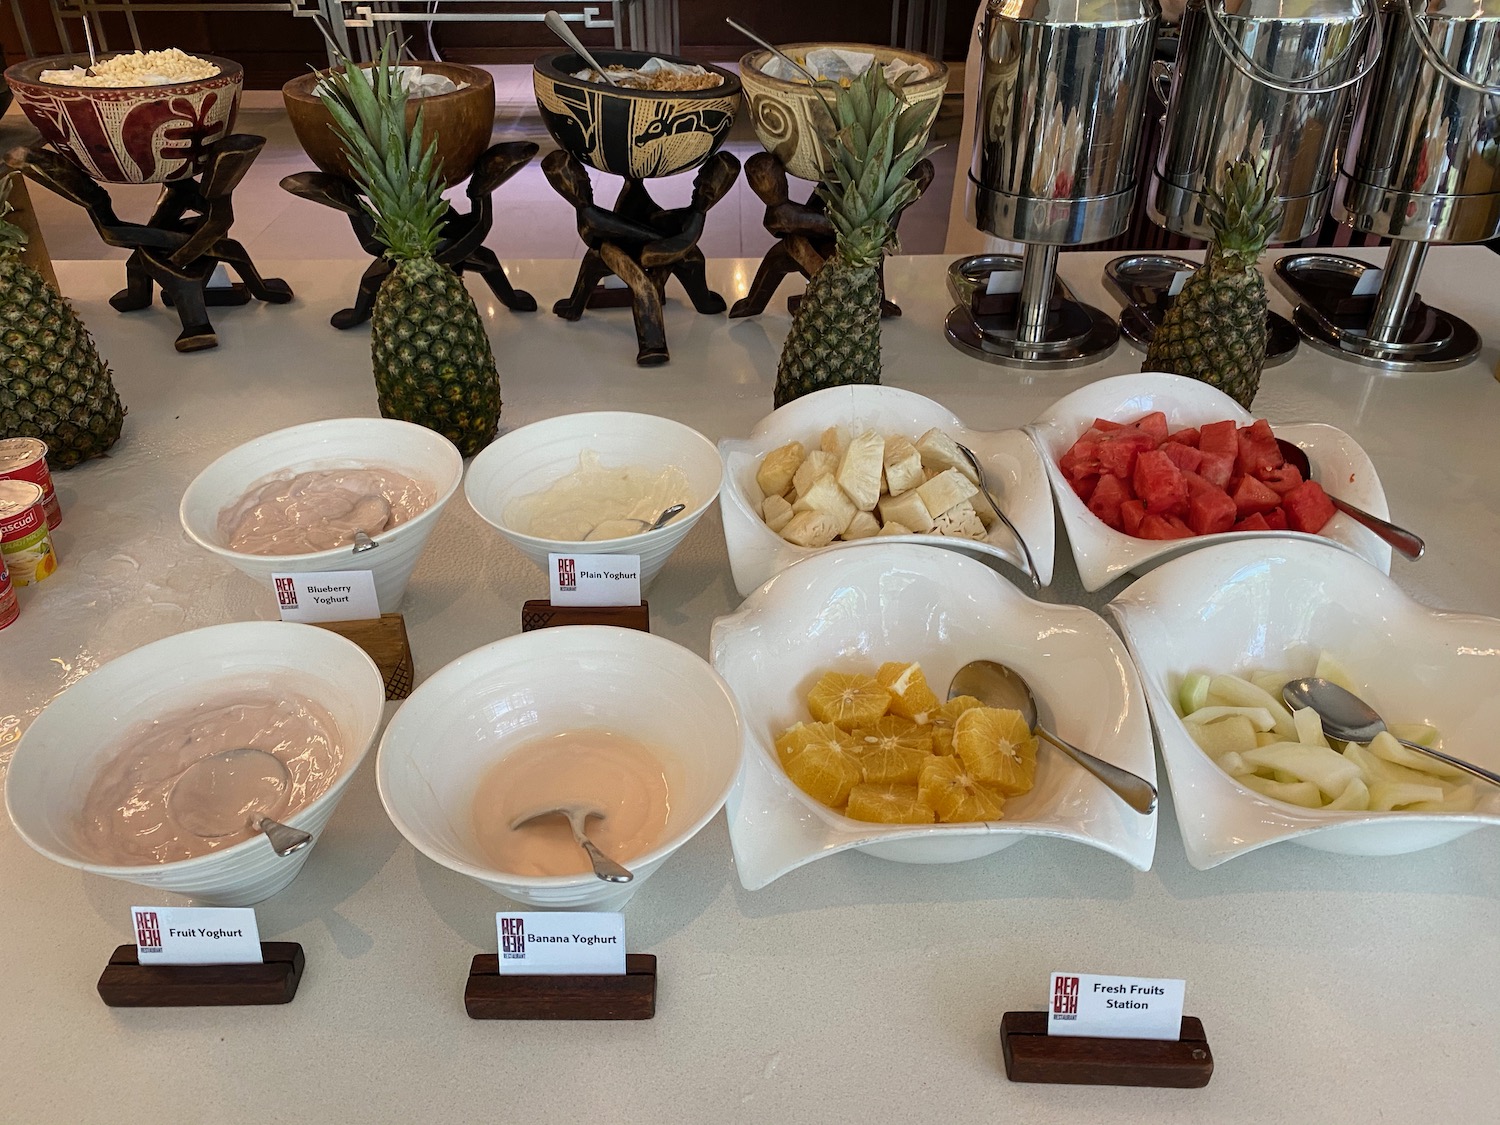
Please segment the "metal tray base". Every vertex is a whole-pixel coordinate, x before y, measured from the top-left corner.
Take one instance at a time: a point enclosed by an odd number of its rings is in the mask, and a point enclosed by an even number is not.
[[[962,352],[985,361],[1037,370],[1061,370],[1088,364],[1108,356],[1118,344],[1119,328],[1114,319],[1102,311],[1079,301],[1061,278],[1054,278],[1048,338],[1037,343],[1017,341],[1015,316],[975,317],[970,310],[974,293],[993,270],[1022,271],[1023,259],[1014,255],[986,254],[962,258],[949,267],[947,285],[956,307],[950,311],[945,324],[945,337]]]

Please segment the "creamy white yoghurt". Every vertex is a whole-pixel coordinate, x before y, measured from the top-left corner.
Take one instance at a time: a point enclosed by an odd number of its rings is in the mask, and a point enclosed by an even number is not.
[[[353,544],[357,530],[373,536],[412,519],[433,503],[428,491],[412,479],[385,467],[359,467],[315,470],[258,482],[236,503],[220,513],[219,531],[230,550],[259,555],[295,555],[322,551]]]
[[[571,542],[608,540],[639,534],[671,506],[692,503],[686,472],[674,465],[659,469],[636,465],[612,468],[601,466],[599,454],[589,449],[580,453],[578,469],[559,479],[543,491],[518,498],[506,507],[506,523],[517,532],[542,538]]]

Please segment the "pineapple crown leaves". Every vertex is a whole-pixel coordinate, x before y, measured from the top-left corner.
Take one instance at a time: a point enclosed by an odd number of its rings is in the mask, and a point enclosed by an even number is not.
[[[1219,185],[1209,192],[1204,215],[1215,235],[1210,262],[1224,272],[1253,270],[1270,239],[1281,223],[1283,206],[1277,194],[1278,182],[1262,155],[1254,160],[1244,158],[1225,164]]]
[[[836,231],[839,251],[850,265],[861,267],[877,265],[883,253],[897,244],[892,219],[921,193],[907,177],[924,154],[926,137],[935,116],[936,106],[906,105],[901,89],[887,81],[882,67],[872,64],[864,73],[834,95],[833,113],[837,132],[823,143],[830,165],[829,177],[818,189]]]
[[[0,259],[12,258],[25,248],[27,241],[24,231],[6,218],[15,210],[9,199],[13,177],[19,173],[12,171],[0,176]]]
[[[377,60],[364,70],[348,60],[342,69],[333,69],[318,87],[318,95],[332,116],[334,130],[343,144],[356,180],[366,198],[362,202],[375,223],[375,236],[387,249],[386,256],[398,261],[431,258],[440,240],[442,223],[447,210],[435,140],[423,146],[423,113],[419,110],[409,134],[405,125],[407,95],[396,74],[397,53],[392,35],[383,45]]]

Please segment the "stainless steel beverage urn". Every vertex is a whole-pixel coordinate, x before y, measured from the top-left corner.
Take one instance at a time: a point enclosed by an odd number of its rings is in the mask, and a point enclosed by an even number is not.
[[[1383,272],[1351,259],[1321,254],[1296,255],[1277,263],[1277,282],[1297,304],[1296,326],[1314,344],[1350,358],[1398,371],[1439,369],[1466,364],[1480,349],[1478,333],[1458,317],[1422,303],[1416,287],[1426,250],[1432,242],[1479,242],[1500,235],[1500,0],[1387,0],[1382,10],[1386,42],[1380,64],[1366,88],[1338,178],[1333,210],[1340,222],[1393,240]]]
[[[949,285],[957,304],[948,321],[948,338],[962,349],[993,361],[1039,367],[1072,366],[1107,354],[1118,341],[1118,327],[1104,312],[1078,302],[1055,275],[1058,247],[1111,239],[1126,228],[1134,199],[1136,159],[1153,42],[1159,15],[1156,0],[989,0],[982,26],[983,68],[976,111],[975,149],[967,183],[970,220],[990,234],[1028,244],[1025,255],[980,255],[960,260],[950,268]]]

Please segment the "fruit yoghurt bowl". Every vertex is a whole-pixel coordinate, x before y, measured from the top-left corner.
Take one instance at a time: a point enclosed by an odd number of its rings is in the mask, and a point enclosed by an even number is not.
[[[441,866],[468,876],[515,902],[542,909],[615,910],[718,813],[734,781],[742,755],[739,712],[728,686],[706,662],[684,648],[652,634],[606,626],[570,626],[524,632],[470,652],[435,673],[412,694],[389,724],[379,748],[377,774],[380,796],[394,825],[416,849]],[[646,852],[625,861],[635,878],[627,884],[604,882],[590,873],[554,876],[518,874],[499,869],[480,847],[474,801],[485,774],[521,746],[579,729],[603,730],[648,745],[664,767],[670,807],[663,834]]]
[[[1416,602],[1376,568],[1327,542],[1303,537],[1223,543],[1172,559],[1131,585],[1109,604],[1138,667],[1157,730],[1188,861],[1203,870],[1267,845],[1285,841],[1344,855],[1395,855],[1443,844],[1483,825],[1500,825],[1500,789],[1474,781],[1478,801],[1473,812],[1361,811],[1300,807],[1259,793],[1231,777],[1194,741],[1175,706],[1184,677],[1200,673],[1245,675],[1252,670],[1289,671],[1295,676],[1311,675],[1320,653],[1330,653],[1345,667],[1363,699],[1389,722],[1427,723],[1440,733],[1444,751],[1490,770],[1500,769],[1500,751],[1493,734],[1500,720],[1500,619],[1435,611]]]
[[[272,590],[274,573],[367,570],[372,571],[381,612],[394,612],[403,600],[409,579],[444,508],[459,487],[463,472],[462,455],[447,438],[422,426],[385,418],[344,418],[309,423],[266,434],[229,451],[205,468],[186,489],[180,505],[180,521],[189,538]],[[230,548],[220,527],[220,514],[240,501],[253,486],[268,479],[312,470],[376,466],[400,472],[418,483],[433,502],[413,517],[374,536],[375,548],[357,552],[351,545],[302,554],[255,555]]]
[[[1024,675],[1037,698],[1041,721],[1065,739],[1154,783],[1156,774],[1150,723],[1140,685],[1124,645],[1103,618],[1082,607],[1034,602],[986,565],[967,556],[914,544],[884,542],[829,549],[785,569],[752,594],[737,613],[715,620],[710,640],[713,663],[734,691],[743,712],[747,746],[743,769],[727,805],[730,836],[741,882],[753,891],[810,862],[853,848],[898,863],[949,863],[987,856],[1031,836],[1070,840],[1114,854],[1141,871],[1151,867],[1157,816],[1137,814],[1098,781],[1048,746],[1040,747],[1032,791],[1007,801],[1000,821],[891,826],[851,819],[819,803],[792,783],[779,761],[773,739],[807,715],[804,703],[808,690],[825,672],[872,668],[885,661],[917,662],[940,699],[958,668],[975,659],[998,660]]]
[[[899,435],[913,441],[934,427],[970,449],[981,462],[990,490],[1026,541],[1043,586],[1051,582],[1054,558],[1054,514],[1045,468],[1033,442],[1020,430],[986,432],[969,429],[953,413],[935,401],[902,389],[875,385],[853,385],[822,390],[797,399],[764,417],[745,440],[722,440],[718,447],[724,462],[725,486],[719,499],[735,588],[744,597],[788,566],[829,549],[799,546],[784,539],[762,517],[763,493],[756,474],[766,455],[794,441],[816,451],[822,433],[830,427],[842,427],[847,438],[871,429],[885,437]],[[885,536],[879,542],[924,544],[1008,562],[1025,573],[1025,556],[1002,522],[994,521],[983,540],[928,534]],[[976,511],[987,507],[982,495],[970,498]]]
[[[718,496],[724,472],[714,445],[700,433],[671,419],[631,412],[588,412],[556,416],[504,434],[472,460],[465,482],[465,494],[474,511],[546,574],[551,554],[622,554],[639,556],[641,588],[649,586],[671,555]],[[644,469],[654,472],[678,469],[686,479],[685,509],[659,528],[616,538],[590,540],[549,538],[520,530],[513,507],[515,501],[541,493],[578,469],[584,453],[597,455],[602,470]]]
[[[372,743],[383,716],[384,680],[370,657],[350,641],[321,628],[284,622],[242,622],[189,631],[133,650],[80,679],[47,706],[23,735],[11,760],[5,790],[6,807],[19,835],[36,851],[57,863],[83,871],[187,896],[203,905],[240,906],[262,901],[288,885],[317,847],[313,846],[279,857],[262,834],[190,859],[130,865],[97,863],[80,841],[77,821],[91,784],[125,732],[238,688],[282,690],[302,695],[325,710],[335,724],[343,750],[337,773],[325,793],[280,820],[319,838]]]
[[[1059,461],[1098,418],[1126,424],[1154,411],[1164,412],[1170,431],[1231,419],[1240,427],[1254,422],[1254,416],[1222,392],[1200,381],[1165,373],[1137,373],[1102,379],[1061,398],[1025,428],[1041,452],[1084,589],[1092,593],[1129,572],[1141,572],[1171,557],[1209,545],[1240,539],[1290,538],[1334,543],[1388,573],[1392,548],[1340,511],[1316,535],[1292,531],[1231,531],[1170,540],[1143,539],[1115,530],[1095,515],[1074,491]],[[1301,447],[1311,464],[1313,479],[1325,482],[1345,501],[1383,518],[1389,515],[1384,489],[1367,454],[1349,435],[1329,425],[1317,423],[1271,423],[1276,436]]]

